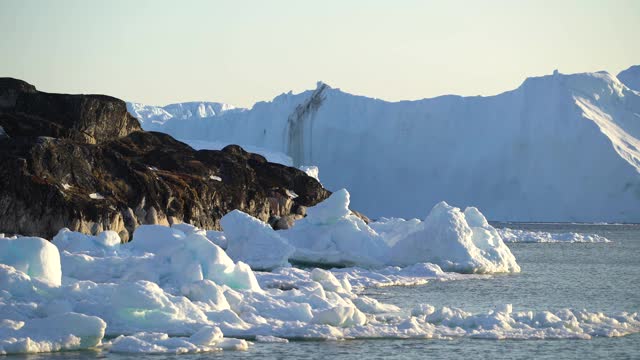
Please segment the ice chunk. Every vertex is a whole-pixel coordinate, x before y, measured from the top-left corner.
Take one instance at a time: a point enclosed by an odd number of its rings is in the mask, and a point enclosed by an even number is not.
[[[22,298],[33,299],[36,295],[36,289],[32,283],[32,279],[25,273],[16,269],[12,266],[0,263],[0,290],[4,290],[13,297],[18,298]]]
[[[607,243],[611,241],[605,237],[597,234],[584,234],[571,232],[567,233],[553,233],[538,231],[530,231],[506,228],[498,229],[497,230],[504,242],[509,243],[523,242],[524,243]]]
[[[62,272],[59,252],[56,246],[44,239],[35,237],[23,237],[15,239],[5,238],[0,238],[0,263],[9,265],[26,274],[33,278],[46,282],[54,286],[60,286],[62,279]]]
[[[295,250],[292,246],[267,224],[249,215],[238,210],[234,210],[223,217],[220,222],[224,230],[224,233],[228,243],[226,251],[231,258],[237,261],[242,261],[250,265],[253,269],[262,270],[270,270],[275,268],[289,265],[288,260],[290,256]]]
[[[349,193],[343,189],[334,193],[327,199],[313,207],[307,208],[307,217],[297,221],[293,228],[279,232],[296,249],[291,259],[302,262],[331,265],[344,265],[379,266],[385,263],[388,251],[388,247],[384,240],[361,219],[353,214],[349,209]]]
[[[360,325],[364,325],[366,322],[366,316],[354,306],[336,306],[328,309],[319,311],[314,314],[313,322],[319,324],[326,324],[338,327],[344,327]]]
[[[62,228],[52,240],[53,244],[57,246],[60,251],[65,250],[71,252],[82,252],[92,254],[109,252],[114,250],[120,245],[121,240],[118,234],[113,231],[104,231],[95,236],[93,236],[71,231],[67,228]]]
[[[25,322],[20,321],[0,320],[0,354],[33,353],[85,349],[100,345],[105,332],[106,324],[103,320],[97,317],[74,313],[66,313],[39,319],[32,319]]]
[[[380,235],[384,238],[385,242],[390,246],[394,245],[401,239],[414,232],[422,229],[422,222],[418,219],[411,219],[407,220],[400,218],[380,218],[374,222],[370,222],[369,226]]]
[[[360,296],[352,300],[353,302],[359,310],[365,313],[373,314],[394,313],[400,312],[402,310],[400,308],[394,305],[388,304],[384,304],[375,299],[364,296]]]
[[[164,354],[174,354],[197,353],[225,350],[248,350],[248,343],[244,340],[223,338],[222,332],[218,327],[205,326],[189,337],[170,337],[166,334],[162,333],[138,333],[128,336],[120,336],[113,341],[110,351],[118,353],[141,353]]]
[[[307,209],[307,215],[311,224],[323,225],[327,225],[335,223],[349,216],[352,212],[348,209],[350,202],[350,194],[346,189],[342,189],[333,193],[331,196],[315,206],[311,207]]]
[[[255,340],[256,342],[269,343],[287,343],[290,342],[286,339],[273,336],[267,336],[257,335]]]
[[[171,225],[171,228],[176,229],[183,232],[185,235],[189,235],[196,232],[201,231],[199,228],[194,225],[189,224],[185,223],[175,223]]]
[[[179,334],[192,333],[199,328],[210,324],[204,311],[183,296],[176,296],[166,292],[155,283],[141,280],[131,283],[125,282],[105,288],[101,292],[99,288],[89,292],[80,290],[77,295],[95,297],[101,295],[103,298],[101,303],[90,303],[85,299],[81,308],[83,312],[99,316],[109,324],[108,334],[117,334],[137,332],[166,332],[170,334]]]
[[[174,249],[182,246],[182,241],[185,237],[185,234],[177,228],[172,228],[164,226],[152,225],[141,225],[136,228],[133,234],[132,242],[130,246],[134,249],[138,251],[153,253]]]
[[[457,208],[449,206],[446,202],[441,202],[433,208],[423,224],[423,228],[410,234],[396,243],[391,250],[391,263],[397,265],[409,265],[424,262],[436,263],[446,270],[475,273],[512,272],[521,271],[513,255],[504,243],[495,229],[489,225],[483,215],[474,208],[469,208],[463,213]]]
[[[224,291],[221,287],[210,280],[205,279],[197,282],[183,285],[181,289],[182,294],[192,301],[197,301],[205,303],[210,306],[208,310],[223,310],[231,308],[224,295]]]
[[[228,241],[226,237],[223,232],[219,231],[211,230],[207,230],[206,233],[207,238],[215,244],[222,248],[226,250],[228,245]]]

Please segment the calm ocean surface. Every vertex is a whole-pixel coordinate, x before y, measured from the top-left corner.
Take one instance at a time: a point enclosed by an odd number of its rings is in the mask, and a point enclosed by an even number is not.
[[[453,306],[472,312],[491,310],[495,305],[511,303],[514,311],[535,310],[556,310],[565,308],[584,309],[594,312],[640,311],[640,225],[519,224],[496,224],[513,228],[539,231],[596,233],[611,239],[613,243],[535,244],[508,244],[522,269],[520,274],[457,281],[435,282],[416,287],[390,287],[365,290],[366,295],[409,309],[422,302],[437,306]],[[157,360],[172,358],[188,359],[235,358],[252,359],[391,359],[424,358],[445,359],[496,358],[517,359],[524,358],[547,359],[640,359],[640,333],[618,338],[596,338],[588,340],[486,340],[465,338],[449,340],[360,340],[333,342],[291,342],[287,344],[274,344],[256,343],[247,351],[175,356],[157,355],[120,355],[103,352],[75,352],[26,356],[12,356],[7,359],[80,359],[91,358]]]

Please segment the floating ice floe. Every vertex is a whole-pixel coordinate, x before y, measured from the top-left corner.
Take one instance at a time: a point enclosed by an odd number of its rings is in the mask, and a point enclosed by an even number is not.
[[[597,234],[584,234],[572,232],[564,233],[553,233],[538,231],[530,231],[506,228],[497,229],[504,242],[509,243],[607,243],[611,241],[605,237]]]
[[[515,258],[498,233],[487,221],[483,215],[474,207],[467,208],[464,212],[443,202],[434,207],[423,223],[416,225],[415,231],[396,242],[391,249],[391,263],[395,265],[409,265],[422,262],[431,262],[439,265],[446,270],[461,272],[480,273],[498,273],[519,272],[520,270]]]
[[[224,338],[221,330],[217,327],[205,326],[189,337],[170,337],[166,334],[162,333],[138,333],[126,336],[118,336],[110,345],[110,351],[118,353],[139,353],[162,354],[179,354],[209,352],[224,350],[248,350],[248,344],[245,340],[237,339]]]
[[[106,326],[105,322],[97,317],[74,313],[64,313],[41,318],[36,318],[23,321],[18,321],[7,319],[0,320],[0,354],[35,353],[75,350],[95,347],[101,344]]]

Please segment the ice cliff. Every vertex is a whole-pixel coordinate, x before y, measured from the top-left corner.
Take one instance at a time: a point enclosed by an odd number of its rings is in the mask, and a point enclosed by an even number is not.
[[[373,217],[388,216],[414,217],[443,199],[457,206],[478,206],[491,220],[526,221],[640,221],[640,94],[621,82],[617,77],[605,72],[566,75],[556,72],[547,76],[528,78],[517,89],[493,96],[462,97],[450,95],[414,101],[390,102],[349,94],[320,82],[315,89],[296,94],[288,93],[277,96],[270,102],[258,102],[250,110],[229,112],[203,119],[171,119],[155,128],[181,139],[244,144],[284,153],[292,158],[295,166],[314,165],[320,167],[323,184],[329,189],[350,188],[353,207]]]

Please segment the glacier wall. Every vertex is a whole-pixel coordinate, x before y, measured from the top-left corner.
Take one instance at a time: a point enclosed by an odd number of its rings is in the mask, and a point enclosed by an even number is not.
[[[288,154],[296,165],[318,165],[324,186],[333,190],[347,188],[351,193],[352,207],[374,217],[385,216],[424,217],[424,210],[443,200],[460,207],[477,206],[492,220],[529,221],[640,222],[640,93],[630,90],[614,76],[604,72],[565,75],[555,72],[551,75],[527,79],[518,89],[493,96],[460,97],[450,95],[415,101],[390,102],[346,93],[319,82],[315,90],[279,95],[270,102],[259,102],[247,111],[230,111],[205,119],[170,119],[154,128],[182,139],[217,141],[250,145]]]

